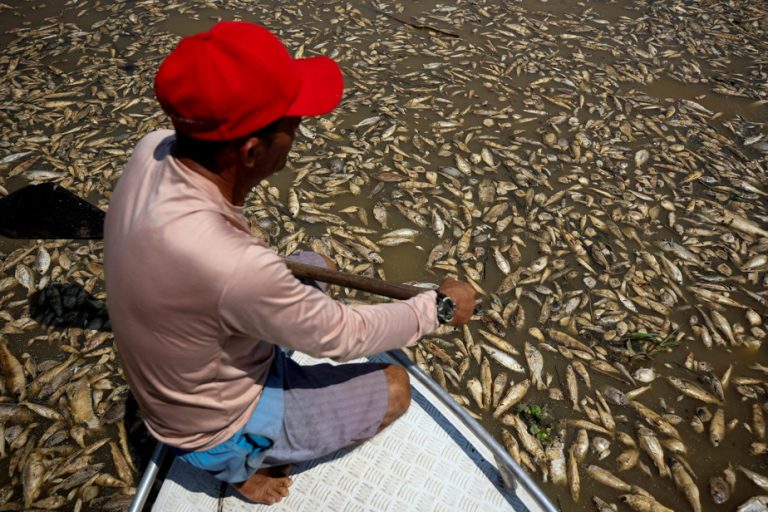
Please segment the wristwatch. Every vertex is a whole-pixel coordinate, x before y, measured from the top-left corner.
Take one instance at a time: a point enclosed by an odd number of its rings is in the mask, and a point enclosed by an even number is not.
[[[454,318],[456,310],[456,304],[450,297],[438,291],[436,299],[437,317],[439,323],[444,324],[448,323]]]

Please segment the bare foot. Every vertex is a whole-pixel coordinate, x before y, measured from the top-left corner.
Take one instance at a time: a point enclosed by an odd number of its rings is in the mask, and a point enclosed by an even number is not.
[[[259,470],[250,478],[244,482],[232,485],[240,494],[252,501],[257,503],[271,505],[280,501],[288,495],[288,488],[292,483],[292,479],[287,476],[290,470],[290,465],[285,465],[272,468],[264,468]]]

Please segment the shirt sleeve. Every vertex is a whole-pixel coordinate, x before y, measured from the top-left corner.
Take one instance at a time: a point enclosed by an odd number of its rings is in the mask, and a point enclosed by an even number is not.
[[[337,361],[344,361],[414,344],[421,337],[434,331],[438,324],[436,316],[435,291],[427,291],[407,300],[383,304],[358,306],[351,307],[332,299],[316,288],[300,283],[288,269],[283,259],[266,247],[252,246],[245,250],[222,294],[219,304],[223,326],[234,335],[251,337],[303,352],[315,357],[327,357]]]

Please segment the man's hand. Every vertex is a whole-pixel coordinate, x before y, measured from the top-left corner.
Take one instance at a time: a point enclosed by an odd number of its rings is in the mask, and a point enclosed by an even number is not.
[[[456,305],[456,311],[453,319],[448,324],[454,326],[460,326],[466,324],[473,314],[476,303],[476,292],[474,288],[467,283],[448,277],[442,283],[438,289],[438,291],[444,294],[452,299]]]

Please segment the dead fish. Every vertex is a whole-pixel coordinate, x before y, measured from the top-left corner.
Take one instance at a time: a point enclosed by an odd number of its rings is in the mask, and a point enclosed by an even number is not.
[[[542,375],[544,360],[542,354],[530,343],[527,340],[524,345],[524,355],[529,368],[529,371],[532,384],[539,390],[547,388],[542,379]]]
[[[522,459],[517,441],[512,434],[509,433],[506,429],[502,429],[501,432],[502,443],[507,451],[518,464],[522,464]]]
[[[38,375],[29,385],[29,392],[30,396],[43,399],[48,397],[54,390],[66,382],[74,371],[73,365],[78,359],[77,355],[72,355],[63,362],[58,364]],[[50,388],[50,391],[43,392],[43,388]]]
[[[23,151],[21,152],[13,153],[5,156],[4,158],[0,159],[0,164],[4,164],[11,163],[33,153],[33,151]]]
[[[45,275],[50,267],[51,262],[51,258],[49,252],[42,245],[38,250],[35,262],[35,266],[37,271],[40,275]]]
[[[556,485],[566,485],[568,481],[567,474],[567,469],[564,451],[564,446],[560,436],[556,436],[548,445],[545,450],[545,456],[548,463],[549,471],[549,476],[552,483]]]
[[[674,512],[674,510],[663,505],[651,497],[637,494],[632,495],[626,494],[628,495],[621,495],[620,500],[633,510],[637,512]]]
[[[718,407],[710,421],[709,430],[709,438],[711,443],[714,447],[718,447],[721,444],[725,434],[725,425],[724,410],[720,407]]]
[[[579,429],[577,432],[576,438],[571,448],[573,449],[573,453],[579,463],[583,462],[588,452],[589,446],[589,440],[587,432],[585,429]]]
[[[564,346],[571,349],[580,350],[587,353],[592,354],[593,351],[590,347],[567,334],[553,329],[547,329],[547,334],[551,339]]]
[[[48,407],[39,404],[28,402],[20,402],[20,405],[23,405],[28,408],[35,413],[44,418],[51,420],[60,420],[64,417],[57,411]]]
[[[724,225],[732,227],[737,230],[747,234],[764,238],[768,238],[768,232],[758,226],[749,220],[742,216],[724,209],[723,209],[720,221]]]
[[[375,124],[381,119],[381,116],[375,115],[377,116],[372,116],[364,119],[359,122],[352,127],[355,129],[357,129]]]
[[[491,346],[483,345],[483,347],[488,353],[491,358],[506,368],[517,373],[526,373],[525,368],[512,356]]]
[[[4,337],[0,336],[0,369],[1,367],[5,378],[5,388],[12,394],[16,396],[21,400],[26,399],[26,379],[23,366],[10,351]]]
[[[644,149],[640,149],[635,153],[634,158],[635,166],[639,167],[643,166],[650,158],[650,154],[648,150]]]
[[[657,247],[658,247],[664,251],[672,253],[679,259],[692,264],[699,266],[703,265],[703,263],[699,257],[685,247],[671,240],[666,240],[662,241],[656,242]]]
[[[580,480],[578,468],[580,462],[575,454],[575,446],[571,446],[568,457],[567,478],[571,495],[574,502],[578,502],[580,497]]]
[[[586,473],[594,480],[602,484],[617,490],[625,492],[628,492],[632,490],[632,486],[614,475],[610,472],[599,466],[593,464],[586,467]]]
[[[711,497],[716,504],[721,504],[726,502],[730,498],[731,492],[730,487],[724,478],[720,475],[716,475],[709,479],[709,488]]]
[[[490,365],[487,358],[483,357],[481,363],[480,374],[483,393],[483,409],[487,410],[490,408],[492,400],[492,386],[493,380]]]
[[[511,267],[509,262],[503,255],[500,250],[496,246],[492,250],[493,256],[497,266],[502,273],[506,275],[510,273]]]
[[[645,406],[641,403],[634,400],[630,400],[630,404],[646,422],[649,425],[659,433],[672,437],[679,440],[681,437],[678,431],[667,421],[660,415],[651,409]]]
[[[613,435],[612,433],[603,427],[584,419],[572,419],[574,418],[566,420],[566,423],[570,426],[599,433],[607,436],[612,437]]]
[[[478,379],[472,378],[467,381],[467,388],[471,396],[479,408],[483,410],[483,392],[482,385]]]
[[[726,336],[726,338],[730,341],[732,346],[737,345],[736,339],[729,323],[725,317],[716,310],[712,310],[711,315],[714,324],[718,329],[722,333]]]
[[[111,475],[104,473],[99,473],[94,479],[94,484],[99,486],[106,487],[114,487],[118,488],[123,487],[127,487],[126,483]]]
[[[603,500],[597,496],[593,496],[592,499],[595,506],[598,512],[616,512],[619,510],[615,504],[610,504]]]
[[[492,398],[492,407],[496,407],[498,404],[502,393],[507,384],[509,378],[507,372],[498,372],[494,380],[492,388],[493,389]]]
[[[297,192],[294,188],[290,188],[288,192],[288,203],[289,211],[292,217],[297,217],[300,211],[301,207]]]
[[[758,326],[762,324],[762,320],[759,314],[752,309],[748,309],[745,313],[747,319],[751,326]]]
[[[30,509],[33,503],[37,498],[41,492],[45,472],[45,468],[42,455],[39,450],[33,450],[29,455],[24,464],[22,474],[23,491],[24,505],[25,509]]]
[[[19,283],[31,293],[35,288],[35,280],[34,275],[31,269],[22,263],[17,263],[15,271],[15,277]]]
[[[518,438],[527,452],[533,456],[535,461],[540,462],[546,459],[545,454],[540,442],[536,437],[529,433],[528,428],[525,424],[522,419],[515,414],[504,415],[504,422],[514,428]]]
[[[90,428],[95,428],[100,424],[94,413],[90,388],[87,379],[83,378],[67,386],[67,394],[72,412],[73,419],[78,423],[84,423]]]
[[[756,485],[760,487],[765,491],[768,491],[768,477],[754,471],[748,469],[740,465],[736,468],[739,470]]]
[[[373,214],[374,218],[378,221],[383,229],[388,229],[388,214],[386,209],[382,204],[377,203],[377,204],[373,206]]]
[[[639,458],[640,452],[636,449],[630,448],[618,455],[616,459],[618,471],[625,471],[631,469],[636,466]]]
[[[442,238],[444,234],[445,230],[445,224],[442,218],[439,214],[436,209],[431,209],[431,225],[433,230],[438,238]]]
[[[56,495],[54,496],[50,496],[41,500],[35,501],[31,506],[36,509],[47,510],[56,510],[62,508],[67,502],[67,498],[63,496]]]
[[[768,508],[768,496],[753,496],[743,503],[737,507],[736,512],[765,512]]]
[[[527,378],[510,387],[509,391],[504,396],[500,401],[496,409],[493,414],[494,417],[498,418],[504,413],[524,398],[528,391],[530,386],[530,382]]]
[[[682,379],[670,376],[667,376],[666,379],[673,387],[683,394],[692,398],[711,404],[720,405],[721,400],[692,383]]]
[[[650,429],[640,426],[638,429],[638,443],[640,447],[651,459],[657,467],[661,476],[666,477],[670,477],[670,471],[665,461],[663,449],[658,439]]]
[[[480,334],[482,336],[494,346],[498,349],[507,354],[519,354],[518,350],[509,342],[503,338],[487,331],[480,329],[478,331]]]
[[[109,444],[113,462],[119,479],[129,486],[133,484],[133,475],[131,469],[128,464],[120,449],[114,441],[110,441]]]
[[[760,254],[752,258],[739,267],[742,272],[748,272],[759,269],[768,265],[768,256],[764,254]]]
[[[765,436],[765,430],[766,432],[763,410],[760,404],[753,404],[752,409],[753,413],[753,417],[752,422],[753,432],[759,439],[763,439]]]
[[[611,443],[608,439],[602,437],[596,436],[592,438],[592,446],[594,453],[598,456],[598,460],[602,460],[606,458],[610,453],[610,449]]]
[[[589,373],[584,364],[581,361],[575,360],[571,363],[574,370],[582,380],[585,384],[588,389],[591,389],[591,378]]]
[[[576,375],[571,364],[566,366],[566,377],[567,389],[569,397],[572,403],[572,408],[577,411],[581,411],[579,404],[579,393],[578,384],[576,379]]]
[[[611,403],[618,406],[625,406],[630,404],[625,394],[616,388],[611,386],[604,386],[602,392],[606,399]]]
[[[673,460],[670,464],[670,468],[675,485],[680,492],[685,496],[694,512],[701,512],[702,509],[700,499],[699,490],[697,486],[682,464],[678,460]]]

